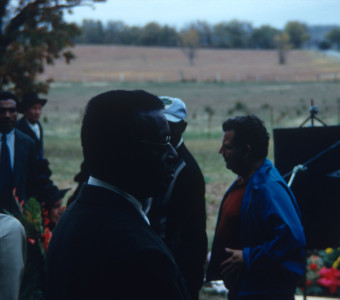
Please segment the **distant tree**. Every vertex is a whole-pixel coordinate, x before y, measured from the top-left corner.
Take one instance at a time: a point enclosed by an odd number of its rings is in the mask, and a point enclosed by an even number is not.
[[[330,49],[331,45],[328,41],[323,41],[318,44],[318,48],[321,50],[326,50]]]
[[[141,28],[137,26],[133,26],[129,27],[130,26],[125,26],[124,30],[122,33],[122,40],[123,40],[122,44],[127,45],[134,45],[136,46],[141,45],[141,41],[142,30]]]
[[[161,28],[161,30],[159,40],[159,44],[160,46],[169,47],[174,47],[178,46],[179,40],[179,36],[175,28],[166,25]]]
[[[66,48],[73,46],[72,39],[80,33],[79,28],[73,23],[66,23],[63,18],[64,11],[70,11],[73,7],[83,4],[91,5],[96,0],[22,0],[18,1],[10,0],[0,0],[0,89],[9,88],[19,96],[28,91],[34,91],[40,93],[47,93],[50,81],[38,82],[36,80],[37,75],[43,73],[45,64],[53,64],[54,60],[62,56],[68,64],[74,58],[74,54]]]
[[[276,45],[275,44],[275,39],[274,41],[275,36],[280,32],[276,28],[272,27],[269,25],[264,25],[259,28],[255,28],[252,33],[251,35],[250,42],[252,48],[261,49],[274,49]]]
[[[326,36],[326,38],[332,45],[336,46],[337,49],[340,50],[340,30],[339,28],[335,28],[329,32]]]
[[[200,47],[211,47],[212,45],[212,36],[213,32],[212,28],[210,24],[204,21],[199,21],[201,20],[194,22],[191,25],[191,27],[195,29],[197,32],[199,37],[199,41]]]
[[[211,106],[207,105],[208,106],[205,106],[204,110],[207,114],[207,124],[208,132],[210,135],[211,129],[212,120],[214,113],[215,115],[215,112],[213,108]]]
[[[96,21],[86,19],[82,21],[81,34],[79,37],[75,39],[75,42],[79,43],[88,44],[104,44],[105,42],[105,33],[103,25],[100,20]]]
[[[188,59],[190,65],[194,65],[194,61],[197,55],[198,47],[199,49],[199,37],[198,33],[195,29],[191,27],[187,27],[187,28],[182,30],[180,33],[180,43],[182,51],[184,52]]]
[[[105,36],[104,39],[104,43],[107,44],[116,44],[118,45],[123,44],[123,35],[125,28],[126,30],[126,25],[121,21],[108,21],[104,29]]]
[[[249,23],[245,22],[241,22],[237,20],[233,20],[227,23],[225,22],[219,23],[213,27],[214,32],[213,35],[213,46],[221,48],[237,48],[241,49],[244,48],[248,48],[249,46],[250,37],[252,33],[252,27]]]
[[[290,40],[289,35],[285,32],[283,32],[275,36],[274,40],[275,40],[276,47],[278,51],[278,56],[280,66],[281,65],[286,64],[288,50],[291,48]]]
[[[309,37],[307,33],[307,27],[305,24],[295,21],[291,21],[286,24],[284,30],[289,36],[290,42],[293,48],[298,49],[302,47],[305,41],[306,42],[309,38]]]
[[[160,25],[158,23],[154,22],[151,22],[147,24],[142,28],[142,32],[140,38],[140,44],[148,46],[159,46],[159,41],[161,34],[162,29]]]

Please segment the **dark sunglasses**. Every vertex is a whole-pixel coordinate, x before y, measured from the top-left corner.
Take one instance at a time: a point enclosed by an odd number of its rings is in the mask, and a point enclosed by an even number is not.
[[[159,141],[152,141],[144,140],[140,140],[141,143],[146,144],[158,146],[166,146],[170,144],[171,137],[170,136],[166,136],[165,138]]]
[[[13,107],[9,108],[0,108],[0,114],[4,114],[8,111],[9,113],[13,113],[17,112],[17,109]]]

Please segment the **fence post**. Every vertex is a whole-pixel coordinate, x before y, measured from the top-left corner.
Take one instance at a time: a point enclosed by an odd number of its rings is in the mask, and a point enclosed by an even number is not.
[[[124,73],[120,73],[120,82],[124,82],[125,78],[124,77]]]

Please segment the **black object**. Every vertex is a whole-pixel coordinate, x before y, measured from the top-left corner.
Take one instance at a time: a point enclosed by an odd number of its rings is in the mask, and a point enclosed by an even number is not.
[[[13,174],[10,159],[10,153],[9,148],[7,144],[6,138],[6,134],[2,134],[2,140],[0,158],[0,187],[1,195],[5,195],[4,198],[6,199],[1,199],[1,208],[7,207],[8,203],[10,202],[12,193],[13,186]]]
[[[275,165],[288,183],[292,171],[295,166],[301,164],[307,167],[307,171],[297,174],[292,184],[291,188],[298,202],[302,215],[302,220],[307,240],[307,249],[323,249],[329,247],[338,247],[340,243],[340,144],[340,126],[329,126],[325,127],[314,127],[300,128],[274,129],[274,155]]]

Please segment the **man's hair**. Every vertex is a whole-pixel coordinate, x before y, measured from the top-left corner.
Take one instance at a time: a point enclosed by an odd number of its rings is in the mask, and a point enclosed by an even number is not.
[[[19,101],[17,97],[12,93],[7,91],[0,91],[0,101],[5,100],[3,101],[11,99],[15,101],[17,105],[19,102]]]
[[[162,101],[155,96],[142,90],[129,91],[119,90],[112,90],[93,97],[87,105],[81,128],[81,140],[83,149],[84,159],[91,175],[103,177],[107,177],[112,170],[124,167],[125,159],[132,151],[131,146],[135,142],[138,129],[136,125],[136,116],[142,111],[158,110],[164,108]]]
[[[251,151],[250,158],[254,161],[261,160],[267,157],[268,151],[269,139],[269,135],[262,121],[257,116],[253,115],[246,116],[238,116],[234,118],[228,119],[223,123],[222,127],[224,132],[228,131],[233,130],[234,132],[233,142],[235,146],[239,148],[248,145],[251,147]]]

